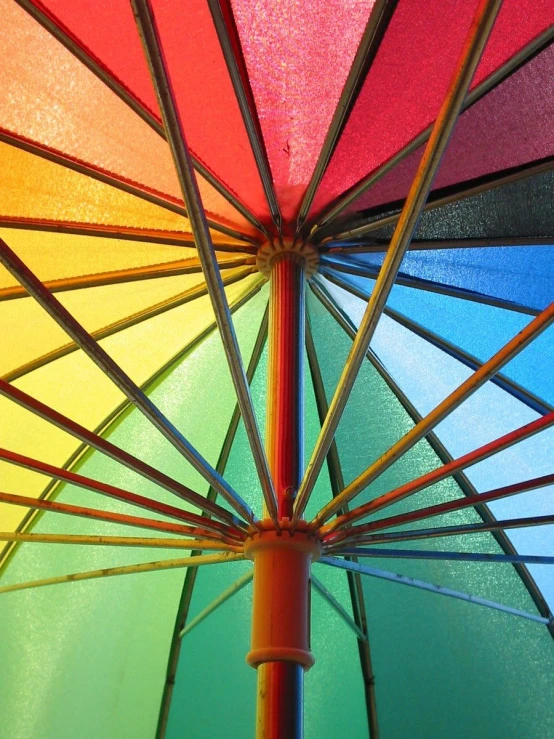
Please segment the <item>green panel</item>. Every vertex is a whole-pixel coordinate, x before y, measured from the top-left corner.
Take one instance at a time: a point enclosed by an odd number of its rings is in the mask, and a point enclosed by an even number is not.
[[[363,578],[375,677],[378,715],[382,739],[426,739],[430,737],[491,739],[515,737],[534,739],[553,736],[554,714],[551,677],[554,670],[554,645],[546,627],[485,608],[371,578]],[[336,436],[346,482],[350,480],[385,451],[414,424],[371,364],[364,362]],[[525,587],[512,565],[371,559],[363,563],[472,593],[532,612],[537,612]],[[311,296],[309,302],[314,336],[328,394],[331,398],[351,342],[336,323]],[[355,502],[370,499],[440,465],[440,461],[427,442],[423,440],[372,484]],[[454,480],[449,479],[399,503],[378,515],[388,515],[463,496]],[[422,549],[500,551],[491,534],[417,542]],[[434,520],[433,526],[480,520],[474,510],[468,510]],[[414,549],[416,542],[408,542],[405,547]],[[325,568],[317,566],[316,576]]]
[[[212,614],[186,637],[181,652],[166,735],[167,739],[212,739],[219,737],[238,739],[254,736],[256,674],[245,662],[250,640],[252,592],[250,584]],[[327,739],[345,736],[345,726],[349,727],[347,736],[362,737],[368,732],[356,637],[329,605],[315,592],[312,597],[312,649],[316,658],[315,666],[307,673],[305,681],[305,718],[306,736]],[[191,605],[191,619],[211,602],[251,565],[243,562],[225,568],[201,570],[197,578]],[[240,424],[226,470],[226,478],[241,491],[258,491],[255,469],[246,455],[247,443],[244,427]],[[319,432],[319,422],[308,368],[306,362],[306,458],[310,453]],[[252,393],[260,422],[264,417],[267,352],[264,351],[252,385]],[[329,570],[318,575],[345,605],[350,610],[346,577],[344,573]],[[314,491],[314,506],[321,507],[332,495],[326,470]],[[259,493],[251,492],[249,502],[258,511],[262,503]]]
[[[152,739],[155,733],[169,647],[184,571],[152,573],[61,585],[0,595],[2,620],[0,646],[0,703],[1,707],[0,738],[16,739]],[[236,401],[218,333],[213,332],[149,390],[151,397],[214,465]],[[173,550],[156,550],[26,544],[21,545],[3,573],[2,584],[109,566],[180,556]],[[137,411],[129,411],[110,431],[111,441],[201,491],[208,489],[186,462]],[[178,499],[96,452],[89,454],[80,465],[80,472],[151,497],[180,505]],[[37,520],[36,532],[139,534],[141,530],[48,513]],[[268,298],[265,290],[235,314],[235,324],[246,362],[250,355]],[[117,511],[136,513],[137,509],[71,486],[59,486],[58,500]]]

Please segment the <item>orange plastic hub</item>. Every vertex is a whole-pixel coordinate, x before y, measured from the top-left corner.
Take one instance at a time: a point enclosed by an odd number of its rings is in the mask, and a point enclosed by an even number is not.
[[[282,533],[275,532],[272,521],[263,522],[267,529],[249,539],[245,545],[245,555],[254,562],[254,578],[252,640],[251,650],[247,656],[247,661],[253,668],[267,662],[282,661],[293,662],[308,670],[314,663],[314,658],[310,650],[310,573],[311,563],[319,558],[321,551],[320,541],[307,531],[305,522],[300,522],[294,535],[289,534],[288,519],[282,519]]]

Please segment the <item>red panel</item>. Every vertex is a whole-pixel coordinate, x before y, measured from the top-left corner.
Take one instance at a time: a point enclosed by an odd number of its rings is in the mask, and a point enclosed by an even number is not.
[[[490,92],[461,116],[443,160],[433,187],[440,188],[546,157],[554,154],[554,45],[548,48]],[[405,198],[409,189],[423,151],[421,146],[355,202],[349,210],[354,211]]]
[[[285,221],[294,219],[311,176],[370,12],[374,0],[326,0],[317,2],[302,0],[232,0],[232,5],[262,129],[280,206]]]
[[[436,117],[477,6],[477,0],[400,0],[384,40],[331,162],[314,204],[315,213],[386,161],[429,125]],[[480,82],[554,22],[554,7],[551,0],[505,0],[473,83]]]
[[[263,221],[269,220],[265,198],[242,119],[208,8],[206,0],[155,0],[153,4],[173,85],[177,95],[189,145],[193,154],[253,211]],[[45,0],[44,5],[85,47],[149,109],[157,111],[155,97],[129,0]]]
[[[155,93],[151,83],[147,64],[144,56],[140,39],[137,32],[132,10],[129,0],[33,0],[33,4],[42,10],[55,20],[95,58],[129,89],[134,96],[151,112],[160,119]]]

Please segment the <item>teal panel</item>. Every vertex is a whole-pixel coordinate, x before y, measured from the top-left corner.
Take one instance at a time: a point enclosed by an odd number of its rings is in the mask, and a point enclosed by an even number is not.
[[[10,739],[152,739],[155,733],[169,647],[184,571],[152,573],[61,585],[0,595],[2,637],[0,641],[0,702],[1,708],[0,737]],[[148,391],[153,399],[214,465],[235,403],[235,399],[219,336],[214,331]],[[177,556],[174,550],[156,550],[26,544],[21,545],[3,573],[2,584],[97,568]],[[109,431],[111,441],[201,491],[208,488],[184,460],[137,411],[130,411]],[[160,500],[179,504],[178,499],[96,452],[87,456],[79,468],[82,473]],[[37,520],[36,532],[136,534],[140,530],[47,513]],[[246,361],[250,355],[268,298],[265,290],[235,314],[235,325]],[[111,510],[137,513],[137,509],[71,486],[60,486],[57,500]]]
[[[554,666],[554,645],[546,627],[470,604],[365,577],[364,585],[377,693],[377,707],[382,739],[427,739],[431,737],[494,739],[505,737],[551,737],[554,724],[554,705],[551,699],[551,677]],[[345,478],[350,481],[404,434],[414,424],[369,362],[364,363],[339,428],[338,445]],[[368,560],[367,564],[455,588],[536,613],[528,592],[512,566],[487,564]],[[351,341],[313,297],[309,299],[314,336],[329,397],[334,390]],[[367,500],[441,464],[427,442],[422,441],[372,484],[356,501]],[[462,496],[455,482],[449,479],[386,510],[387,515]],[[499,551],[492,535],[423,542],[420,548],[485,551]],[[475,511],[466,511],[451,518],[443,517],[437,524],[479,520]]]
[[[254,736],[256,676],[254,670],[246,665],[245,658],[250,646],[252,590],[249,586],[234,596],[185,637],[181,651],[166,735],[167,739],[213,739],[218,736],[233,739]],[[312,597],[312,649],[317,662],[305,677],[305,736],[331,739],[344,735],[344,727],[348,725],[348,736],[361,737],[367,735],[367,720],[356,637],[329,605],[314,593]],[[190,620],[211,602],[251,565],[239,563],[224,568],[200,570],[196,581],[190,612]],[[226,478],[248,497],[248,491],[258,491],[255,468],[245,453],[248,444],[244,428],[240,423],[226,470]],[[306,362],[306,458],[310,453],[319,432],[319,423],[311,381]],[[267,352],[264,351],[252,385],[252,393],[260,422],[264,419]],[[318,575],[346,608],[350,609],[346,575],[340,572],[329,570]],[[314,512],[330,499],[331,492],[326,470],[315,487],[312,508]],[[251,492],[249,502],[259,511],[261,503],[260,493]]]

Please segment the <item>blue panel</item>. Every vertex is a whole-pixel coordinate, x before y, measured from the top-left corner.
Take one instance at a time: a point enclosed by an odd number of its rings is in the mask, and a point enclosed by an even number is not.
[[[387,305],[483,362],[487,360],[532,320],[531,316],[487,305],[440,294],[397,285],[392,290]],[[554,327],[550,327],[507,365],[502,369],[502,373],[548,403],[554,404],[554,373],[550,369],[554,364]],[[340,273],[341,279],[361,289],[369,295],[375,281]]]
[[[507,300],[523,306],[542,309],[554,300],[554,246],[516,246],[510,247],[462,248],[433,250],[409,251],[403,259],[401,272],[410,276]],[[357,254],[354,261],[377,267],[381,265],[384,254]],[[350,256],[344,255],[342,259],[347,262]]]
[[[372,343],[372,347],[394,379],[422,415],[426,415],[471,374],[469,369],[429,343],[385,316],[380,322]],[[489,382],[474,394],[436,428],[436,432],[453,457],[458,457],[504,434],[537,418],[537,414],[499,388]],[[552,450],[554,446],[554,429],[549,429],[467,470],[467,476],[479,492],[546,474],[552,473]],[[510,518],[541,515],[552,512],[553,487],[508,498],[491,505],[492,512],[499,518]],[[509,531],[509,537],[518,551],[528,554],[554,554],[554,526]],[[364,302],[328,283],[328,288],[357,326],[365,307]],[[554,605],[554,571],[546,566],[530,566],[529,568],[552,609]]]

